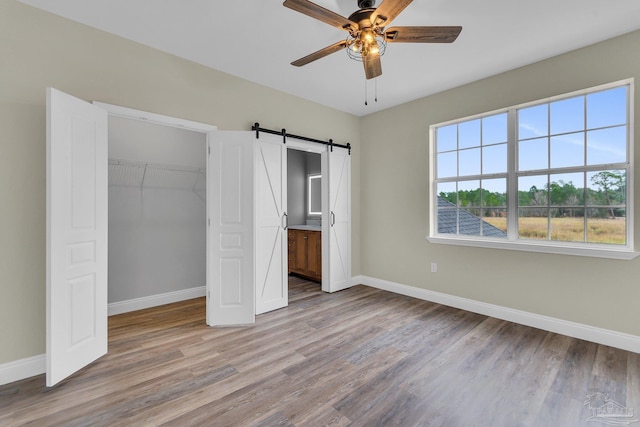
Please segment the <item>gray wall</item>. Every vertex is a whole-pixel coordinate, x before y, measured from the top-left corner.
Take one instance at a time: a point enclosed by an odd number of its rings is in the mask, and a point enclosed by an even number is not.
[[[321,155],[316,153],[312,153],[306,152],[306,176],[313,174],[321,174]],[[306,184],[305,189],[305,213],[307,212],[308,198],[308,187]],[[307,215],[307,219],[320,220],[321,215]],[[320,199],[320,207],[321,205],[321,201]],[[320,197],[321,193],[318,194]]]
[[[359,194],[360,118],[338,111],[222,73],[10,0],[0,0],[0,197],[0,364],[45,353],[45,89],[51,86],[87,101],[98,101],[214,125],[223,130],[249,130],[255,121],[267,128],[280,129],[284,127],[296,134],[308,135],[318,139],[352,143],[353,189],[353,272],[359,274]]]
[[[306,159],[305,152],[293,149],[287,149],[287,212],[290,225],[300,225],[305,223],[305,193]]]
[[[109,118],[109,158],[140,161],[161,165],[171,165],[170,169],[147,169],[144,182],[127,166],[110,166],[109,204],[109,237],[108,298],[110,303],[145,297],[202,286],[206,284],[206,228],[205,173],[184,172],[174,166],[202,169],[206,168],[206,134],[136,120]],[[134,167],[135,172],[141,173],[144,168]]]
[[[312,174],[321,173],[321,154],[306,152],[306,162],[307,174]]]
[[[307,212],[307,202],[308,198],[307,187],[307,178],[309,174],[321,173],[321,155],[317,153],[312,153],[294,149],[288,149],[287,156],[287,212],[290,225],[300,225],[305,224],[308,217]]]
[[[117,158],[155,163],[179,165],[197,168],[206,168],[206,137],[204,133],[143,121],[111,116],[108,120],[108,154],[110,158]]]
[[[489,303],[640,336],[640,285],[640,258],[629,261],[431,244],[425,238],[429,231],[429,184],[428,131],[429,125],[632,77],[640,83],[640,31],[620,37],[409,103],[363,118],[361,127],[363,143],[361,181],[361,244],[362,270],[365,275]],[[635,168],[635,245],[640,244],[639,174]],[[640,89],[635,89],[635,163],[640,164],[637,127],[640,122]],[[438,262],[438,273],[429,273],[430,261]]]

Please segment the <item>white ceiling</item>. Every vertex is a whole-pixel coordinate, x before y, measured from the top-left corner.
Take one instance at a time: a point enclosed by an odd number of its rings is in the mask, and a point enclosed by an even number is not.
[[[409,25],[461,25],[464,29],[454,44],[390,44],[382,59],[383,75],[377,79],[378,103],[374,102],[374,80],[368,82],[369,106],[364,106],[365,78],[361,63],[348,59],[346,52],[339,52],[300,68],[291,66],[290,62],[344,38],[345,32],[284,7],[281,0],[188,0],[19,0],[25,3],[227,73],[340,110],[361,116],[547,58],[640,28],[640,0],[415,0],[393,21],[392,26]],[[357,0],[316,0],[315,2],[344,16],[357,10]]]

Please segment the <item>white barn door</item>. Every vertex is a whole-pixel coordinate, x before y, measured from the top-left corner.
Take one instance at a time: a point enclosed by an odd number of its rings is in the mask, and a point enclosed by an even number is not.
[[[256,298],[256,315],[288,306],[287,245],[286,229],[287,225],[286,209],[287,183],[287,151],[281,137],[265,133],[261,133],[255,141],[255,188],[256,228],[255,232]]]
[[[323,193],[323,213],[322,217],[323,239],[322,243],[323,257],[323,291],[333,292],[351,287],[351,159],[347,149],[335,148],[324,153],[322,177]]]
[[[207,325],[214,326],[247,324],[255,322],[254,279],[254,243],[253,170],[254,165],[253,132],[244,132],[209,132],[209,145],[211,149],[208,157],[207,196],[209,222],[207,244]]]
[[[47,91],[46,222],[47,237],[46,250],[46,386],[52,386],[106,353],[107,347],[107,215],[108,190],[107,114],[104,110],[49,87]]]

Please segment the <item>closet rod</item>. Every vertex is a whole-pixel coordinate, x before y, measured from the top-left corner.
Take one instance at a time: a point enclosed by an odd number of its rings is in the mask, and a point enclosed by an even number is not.
[[[286,137],[288,137],[310,142],[318,143],[329,146],[331,151],[333,151],[333,147],[337,147],[347,149],[350,156],[351,152],[351,144],[347,143],[346,145],[334,143],[331,138],[328,142],[312,138],[291,134],[287,133],[284,127],[281,131],[277,131],[263,128],[260,127],[257,121],[251,128],[256,132],[256,138],[259,139],[259,133],[262,132],[275,135],[283,135],[283,143],[287,144],[286,143]]]
[[[197,173],[205,173],[205,169],[200,168],[192,166],[187,166],[167,164],[147,162],[141,161],[121,159],[113,158],[108,158],[108,165],[119,166],[123,166],[141,168],[146,168],[168,171],[174,172]]]

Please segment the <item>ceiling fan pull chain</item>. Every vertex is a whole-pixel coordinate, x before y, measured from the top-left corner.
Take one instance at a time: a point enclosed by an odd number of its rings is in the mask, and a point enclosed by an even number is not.
[[[377,78],[374,79],[375,87],[375,100],[376,104],[378,102],[377,91]]]
[[[367,79],[365,79],[365,101],[364,105],[366,106],[368,105],[367,98],[368,95],[367,90]]]

